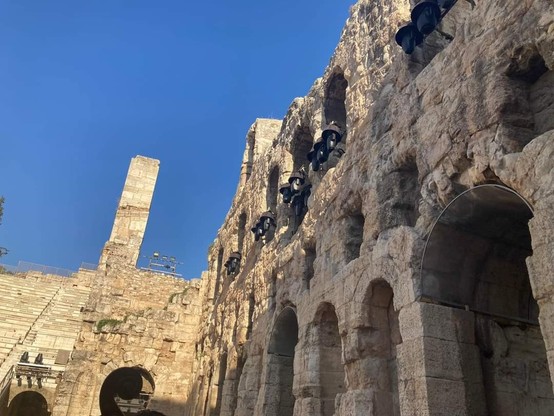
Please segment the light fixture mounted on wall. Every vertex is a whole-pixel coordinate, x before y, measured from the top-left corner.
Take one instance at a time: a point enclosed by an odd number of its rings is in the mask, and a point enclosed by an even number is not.
[[[276,226],[275,214],[271,211],[267,211],[261,214],[259,221],[251,229],[255,236],[255,241],[258,241],[262,237],[266,235],[268,231],[273,230]]]
[[[344,152],[342,149],[336,149],[337,145],[344,138],[344,133],[338,123],[332,120],[327,127],[322,131],[322,136],[314,145],[311,151],[307,155],[311,167],[313,171],[318,171],[322,165],[327,161],[332,152],[336,151],[337,156],[341,157]],[[342,150],[339,153],[338,150]]]
[[[224,265],[227,271],[227,276],[235,276],[239,271],[240,266],[240,262],[242,257],[240,252],[232,252]]]
[[[411,22],[399,29],[395,36],[396,43],[401,46],[406,54],[410,54],[414,52],[416,46],[420,45],[425,37],[435,31],[439,23],[452,8],[456,4],[457,0],[423,0],[414,7],[411,13]]]
[[[288,184],[281,185],[280,192],[283,196],[283,203],[287,204],[291,203],[294,208],[295,216],[300,217],[307,206],[307,201],[311,193],[311,185],[307,183],[306,172],[302,169],[296,172],[293,172],[289,178]]]

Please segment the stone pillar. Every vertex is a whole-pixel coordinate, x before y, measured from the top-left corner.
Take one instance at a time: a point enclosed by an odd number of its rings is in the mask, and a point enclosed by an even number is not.
[[[479,351],[475,341],[475,320],[472,312],[431,304],[415,302],[400,310],[399,319],[403,341],[397,348],[400,407],[402,416],[445,416],[449,415],[470,416],[486,416],[486,409]]]
[[[280,131],[282,123],[282,120],[268,119],[263,119],[259,118],[255,122],[250,128],[247,134],[246,141],[246,146],[241,167],[241,171],[239,184],[239,188],[247,182],[251,174],[253,166],[257,158],[265,154],[265,150],[273,143]]]
[[[551,380],[554,388],[554,241],[552,237],[554,234],[554,212],[551,208],[554,198],[550,198],[550,200],[541,201],[535,209],[534,216],[529,223],[532,239],[533,255],[527,259],[527,263],[533,295],[539,306],[539,319],[541,332],[544,340],[548,361]]]
[[[147,223],[160,163],[158,160],[136,155],[131,161],[122,194],[118,206],[110,238],[104,247],[99,263],[99,268],[105,269],[106,263],[109,257],[118,257],[118,265],[135,267],[138,259]]]

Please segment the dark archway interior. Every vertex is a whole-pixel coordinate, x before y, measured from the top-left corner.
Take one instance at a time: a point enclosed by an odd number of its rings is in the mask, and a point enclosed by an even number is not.
[[[330,79],[325,92],[324,105],[324,114],[326,123],[328,124],[332,121],[338,122],[342,129],[346,129],[346,106],[345,108],[346,91],[348,83],[341,71],[333,75]]]
[[[205,396],[202,415],[205,416],[209,414],[209,408],[211,392],[210,387],[211,389],[212,378],[213,376],[211,368],[207,378],[207,383],[202,386],[202,391],[203,393],[206,389],[207,390],[207,394],[205,394]]]
[[[214,289],[213,302],[215,303],[216,300],[219,294],[221,283],[221,275],[223,264],[224,249],[221,247],[218,252],[217,264],[216,275],[215,287]]]
[[[293,160],[293,173],[303,168],[307,173],[309,162],[307,156],[311,149],[314,141],[309,129],[305,127],[299,127],[295,133],[291,145],[291,152]]]
[[[243,212],[239,217],[238,230],[237,229],[238,242],[237,246],[238,252],[242,255],[244,255],[243,250],[244,241],[246,226],[247,218],[246,213]]]
[[[248,311],[248,322],[246,338],[249,339],[251,335],[253,329],[253,325],[254,321],[253,318],[255,306],[255,297],[253,293],[249,295],[249,301],[248,306],[249,304]]]
[[[277,213],[277,205],[279,186],[279,167],[275,166],[271,171],[268,183],[268,187],[266,191],[266,202],[268,210],[272,211],[273,213]]]
[[[418,202],[420,194],[418,178],[419,174],[416,163],[414,159],[409,159],[405,163],[383,176],[377,185],[378,204],[383,208],[379,210],[379,224],[380,230],[383,230],[403,225],[410,226],[415,226],[418,215]]]
[[[526,267],[525,259],[532,254],[528,221],[532,216],[532,212],[524,201],[516,194],[507,188],[495,185],[482,185],[465,192],[458,197],[444,210],[429,236],[422,265],[422,295],[454,305],[464,306],[468,305],[470,309],[537,323],[538,309],[532,294]]]
[[[295,347],[298,340],[298,324],[296,314],[292,308],[286,307],[281,313],[277,319],[274,327],[269,346],[268,355],[268,380],[264,410],[264,415],[269,416],[293,416],[295,399],[292,391],[294,371],[293,371]]]
[[[108,375],[101,386],[99,401],[101,414],[104,416],[114,416],[127,414],[133,410],[146,408],[149,402],[151,396],[154,392],[155,386],[153,378],[145,369],[138,367],[124,367],[115,370]]]
[[[389,284],[383,280],[378,280],[370,286],[364,300],[364,306],[366,307],[369,326],[369,331],[360,331],[361,343],[364,352],[362,360],[366,362],[364,367],[369,369],[368,379],[370,387],[376,392],[375,397],[376,407],[381,411],[380,416],[400,416],[400,412],[396,352],[396,348],[402,341],[399,327],[398,312],[394,310],[393,291]]]
[[[290,357],[294,357],[294,351],[298,338],[298,326],[296,314],[292,308],[286,307],[281,313],[277,319],[273,330],[269,347],[269,354],[278,354],[279,356]]]
[[[304,247],[304,263],[303,278],[304,288],[309,290],[311,286],[311,281],[313,278],[315,273],[314,268],[314,263],[317,256],[316,251],[316,247],[314,243],[308,244]]]
[[[220,414],[223,395],[223,386],[225,381],[227,368],[227,361],[228,355],[225,351],[220,358],[217,383],[214,387],[215,391],[215,404],[214,408],[210,410],[210,416],[219,416]]]
[[[232,382],[232,393],[230,396],[231,403],[230,404],[231,411],[231,415],[234,415],[237,408],[238,402],[238,398],[239,386],[243,371],[246,360],[246,357],[243,356],[243,354],[239,354],[236,365],[236,369],[232,370],[231,368],[231,377],[234,377],[228,381]]]
[[[349,262],[359,257],[361,246],[363,242],[363,237],[365,222],[365,217],[359,210],[346,218],[346,231],[344,235],[345,239],[344,243],[345,247],[346,262]]]
[[[8,416],[49,416],[47,401],[43,395],[34,391],[26,391],[16,395],[12,400],[8,409]]]
[[[488,414],[495,416],[544,416],[554,414],[554,400],[544,343],[538,322],[538,307],[532,293],[525,259],[532,255],[531,240],[528,224],[533,212],[521,197],[506,187],[495,185],[482,185],[461,194],[444,210],[429,236],[422,264],[421,298],[449,306],[464,307],[476,313],[475,339],[481,353],[480,359],[484,392]]]
[[[325,303],[319,307],[316,319],[315,326],[316,336],[319,354],[319,374],[320,394],[321,412],[322,416],[332,416],[335,412],[335,401],[337,394],[345,392],[345,375],[341,357],[342,355],[342,344],[339,332],[338,323],[338,319],[333,305]]]

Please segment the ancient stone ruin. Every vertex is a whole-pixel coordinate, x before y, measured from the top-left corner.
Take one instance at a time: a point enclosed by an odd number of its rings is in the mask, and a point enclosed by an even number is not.
[[[550,0],[459,0],[434,31],[408,56],[395,42],[396,31],[409,20],[415,2],[359,0],[353,7],[331,62],[306,96],[294,100],[283,120],[257,119],[248,132],[236,197],[208,253],[208,270],[191,282],[136,269],[159,163],[141,156],[133,159],[110,239],[104,247],[97,272],[82,270],[70,279],[44,275],[2,276],[0,282],[4,303],[0,328],[0,413],[11,416],[42,415],[66,416],[135,414],[145,406],[168,416],[411,416],[550,416],[554,414],[554,113],[554,3]],[[43,350],[43,365],[29,366]],[[27,350],[30,363],[20,361]]]

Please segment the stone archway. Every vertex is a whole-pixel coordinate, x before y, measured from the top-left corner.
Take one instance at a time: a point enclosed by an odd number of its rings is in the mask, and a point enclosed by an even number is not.
[[[362,360],[364,360],[363,366],[367,371],[368,383],[374,399],[373,404],[381,416],[400,416],[397,358],[397,348],[402,342],[399,326],[399,312],[394,309],[393,291],[390,285],[384,280],[378,279],[369,286],[364,298],[364,308],[368,325],[365,331],[359,331],[359,336],[364,338],[359,340],[359,344],[363,346]]]
[[[47,400],[42,394],[34,391],[25,391],[18,394],[11,400],[8,410],[8,416],[49,416]]]
[[[219,359],[219,364],[217,374],[217,381],[212,387],[210,404],[210,408],[208,414],[211,416],[219,416],[221,412],[221,408],[223,397],[223,390],[226,377],[227,368],[228,354],[226,350],[224,350]]]
[[[294,363],[295,348],[298,341],[298,323],[296,312],[290,307],[286,307],[279,315],[274,325],[268,349],[267,366],[266,392],[263,409],[264,416],[292,416],[294,411],[295,398],[293,393]]]
[[[481,185],[462,193],[446,207],[437,220],[429,236],[422,262],[420,300],[471,312],[474,316],[466,321],[472,325],[462,325],[457,347],[461,358],[461,373],[464,384],[466,406],[473,414],[497,416],[545,416],[554,414],[554,399],[544,342],[538,320],[538,307],[532,293],[526,261],[533,254],[528,223],[533,216],[531,208],[522,197],[509,188],[498,185]],[[477,345],[476,353],[462,353],[470,347],[465,344]]]
[[[154,392],[155,388],[155,384],[153,379],[149,372],[142,368],[138,367],[123,367],[113,371],[107,376],[102,385],[99,399],[101,416],[120,416],[132,411],[139,409],[144,409],[148,406],[150,399]]]
[[[342,69],[337,68],[328,81],[326,87],[323,107],[325,120],[327,124],[333,121],[337,122],[342,128],[346,128],[346,123],[347,113],[345,104],[346,98],[346,90],[348,86],[348,82],[345,78]]]
[[[321,416],[331,416],[335,414],[335,401],[338,395],[345,392],[345,373],[341,358],[342,354],[342,344],[338,326],[338,318],[334,306],[329,303],[323,303],[318,308],[314,323],[314,334],[317,344],[319,368],[318,368]]]

